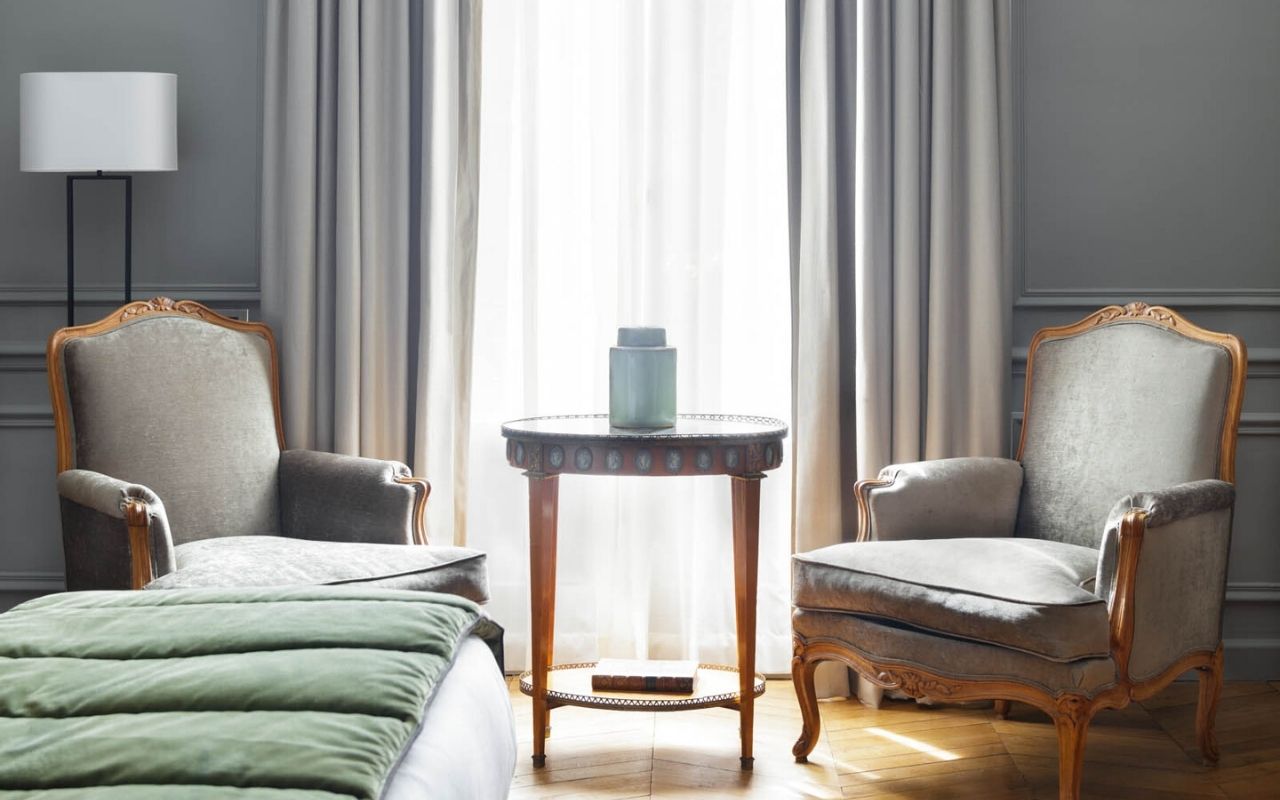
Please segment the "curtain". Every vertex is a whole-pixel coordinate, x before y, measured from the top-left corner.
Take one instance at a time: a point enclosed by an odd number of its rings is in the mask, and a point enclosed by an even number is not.
[[[285,435],[289,445],[400,460],[433,482],[427,533],[434,544],[463,543],[471,345],[474,300],[478,150],[480,0],[394,0],[339,2],[335,0],[270,0],[266,7],[262,237],[261,256],[263,314],[280,338]]]
[[[1011,137],[1008,0],[900,0],[789,0],[787,10],[788,129],[795,400],[795,536],[800,551],[853,539],[857,529],[852,484],[891,463],[965,455],[1007,456],[1011,293]],[[827,671],[820,689],[825,695],[843,692],[843,672]]]
[[[528,415],[601,412],[608,408],[608,351],[621,324],[663,325],[678,353],[678,411],[791,416],[787,245],[784,5],[768,3],[602,0],[491,0],[486,4],[480,224],[468,509],[472,545],[488,551],[493,613],[506,627],[508,668],[528,665],[528,559],[526,479],[505,461],[500,422]],[[609,657],[690,658],[736,664],[729,479],[722,477],[663,479],[564,476],[560,484],[556,661]],[[763,672],[789,671],[790,460],[762,482],[758,662]]]

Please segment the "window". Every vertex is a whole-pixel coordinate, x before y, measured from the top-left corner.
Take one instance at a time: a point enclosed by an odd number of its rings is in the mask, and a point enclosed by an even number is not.
[[[679,351],[679,411],[790,415],[790,288],[787,224],[784,4],[725,0],[637,2],[487,0],[484,24],[479,242],[470,458],[467,491],[468,543],[488,551],[494,614],[508,625],[508,667],[527,664],[528,545],[525,479],[505,462],[499,423],[517,416],[607,411],[608,353],[620,324],[662,325]],[[561,480],[556,661],[604,656],[735,660],[729,488],[725,477],[671,480],[571,477]],[[758,663],[763,671],[786,672],[789,662],[790,469],[786,461],[763,486],[760,571]]]

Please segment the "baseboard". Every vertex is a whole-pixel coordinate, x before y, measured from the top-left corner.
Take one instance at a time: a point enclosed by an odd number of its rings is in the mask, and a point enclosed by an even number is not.
[[[1252,639],[1238,638],[1224,640],[1224,662],[1226,679],[1255,681],[1280,679],[1280,639],[1272,638],[1264,638]]]

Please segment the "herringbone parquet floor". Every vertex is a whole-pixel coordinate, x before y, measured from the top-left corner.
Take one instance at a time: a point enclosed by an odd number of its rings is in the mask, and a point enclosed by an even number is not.
[[[1043,714],[1017,703],[1008,721],[997,720],[991,708],[922,707],[910,702],[888,701],[877,711],[851,701],[822,702],[823,736],[809,764],[795,764],[789,752],[799,728],[799,714],[790,681],[770,681],[765,695],[756,702],[755,770],[743,773],[737,767],[737,714],[723,709],[663,714],[596,711],[564,707],[553,712],[546,768],[534,770],[529,759],[531,710],[528,699],[512,688],[521,752],[511,798],[841,798],[1047,798],[1056,799],[1056,752],[1053,726]],[[1176,684],[1157,697],[1123,710],[1102,712],[1089,732],[1085,778],[1085,797],[1132,800],[1143,798],[1280,798],[1280,683],[1228,683],[1219,712],[1217,729],[1223,759],[1215,770],[1202,766],[1193,739],[1195,683]]]

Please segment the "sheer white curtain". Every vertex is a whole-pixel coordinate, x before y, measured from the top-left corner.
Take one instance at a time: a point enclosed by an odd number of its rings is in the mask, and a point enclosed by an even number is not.
[[[679,411],[790,415],[790,326],[787,210],[784,3],[674,0],[485,0],[479,237],[468,498],[469,544],[488,551],[494,614],[507,628],[508,668],[523,668],[528,662],[528,549],[526,479],[505,462],[500,422],[525,415],[606,411],[607,353],[620,324],[664,325],[679,354]],[[724,478],[640,479],[569,476],[561,479],[556,661],[610,657],[697,658],[731,663],[735,660],[729,481]],[[758,665],[769,673],[789,670],[790,460],[765,481],[762,500]]]

